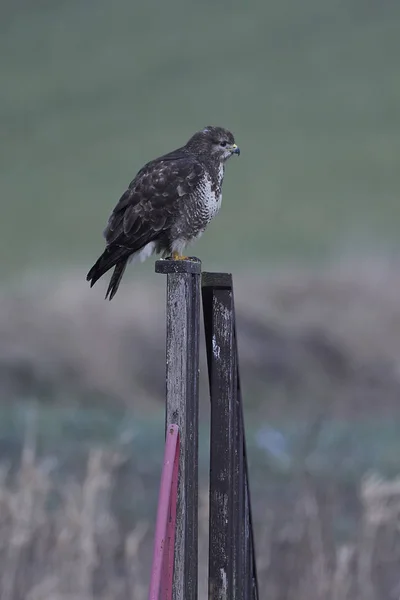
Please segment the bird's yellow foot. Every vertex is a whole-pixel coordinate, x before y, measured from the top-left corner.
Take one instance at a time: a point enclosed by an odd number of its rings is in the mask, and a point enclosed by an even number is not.
[[[175,252],[173,252],[172,255],[172,259],[175,260],[188,260],[189,258],[190,257],[180,255],[179,253]]]

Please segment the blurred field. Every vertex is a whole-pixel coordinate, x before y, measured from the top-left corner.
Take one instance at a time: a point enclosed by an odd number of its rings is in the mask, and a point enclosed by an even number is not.
[[[3,57],[1,72],[0,119],[2,126],[0,254],[2,276],[17,277],[21,270],[48,264],[89,264],[102,247],[101,233],[110,210],[142,163],[183,143],[195,130],[213,122],[232,128],[243,151],[240,159],[228,165],[222,214],[196,248],[208,266],[228,270],[249,264],[261,267],[285,260],[317,260],[354,252],[397,252],[400,221],[400,131],[398,57],[400,53],[400,4],[392,0],[372,4],[354,0],[286,0],[282,2],[230,1],[188,4],[182,0],[140,3],[127,1],[14,2],[2,1],[0,52]]]
[[[236,300],[256,536],[261,585],[272,599],[392,598],[400,584],[398,535],[400,451],[399,377],[400,333],[400,286],[396,278],[396,266],[367,262],[321,270],[313,269],[271,273],[267,281],[251,276],[236,277]],[[162,455],[164,371],[164,282],[124,285],[126,291],[112,304],[102,301],[102,286],[91,291],[75,273],[67,273],[49,280],[36,278],[2,295],[0,320],[0,448],[3,459],[2,515],[4,536],[0,584],[6,598],[68,599],[146,597],[153,531]],[[202,347],[202,383],[200,468],[201,474],[201,597],[206,593],[207,405],[204,352]],[[375,480],[380,474],[387,482]]]
[[[129,529],[117,519],[113,510],[114,485],[118,483],[117,474],[127,461],[123,452],[92,449],[79,475],[59,476],[59,465],[37,459],[34,426],[29,421],[21,461],[17,472],[9,474],[4,467],[1,471],[0,504],[0,552],[2,567],[0,586],[2,599],[50,600],[88,600],[95,597],[104,600],[143,599],[147,598],[153,519],[137,515],[134,525]],[[262,598],[294,600],[394,598],[398,594],[399,533],[398,529],[400,480],[387,481],[371,476],[365,478],[356,493],[357,537],[350,543],[338,542],[335,536],[335,518],[341,507],[332,487],[321,488],[305,473],[300,472],[297,482],[293,481],[290,501],[277,503],[266,494],[264,502],[255,504],[255,522],[258,544],[258,566]],[[199,598],[207,597],[206,579],[207,489],[203,486],[200,492]],[[145,472],[136,470],[132,474],[131,483],[138,492],[150,487]]]
[[[392,0],[370,3],[359,0],[284,0],[280,2],[137,2],[4,0],[1,4],[0,183],[0,278],[3,282],[0,301],[0,600],[139,600],[146,598],[162,451],[164,374],[164,278],[155,275],[152,262],[130,270],[114,302],[103,302],[104,281],[91,290],[83,279],[103,246],[102,231],[112,207],[143,162],[183,144],[194,131],[208,124],[220,124],[233,130],[243,154],[228,164],[222,213],[192,251],[203,259],[203,269],[234,272],[242,376],[245,400],[261,596],[276,600],[392,600],[400,595],[399,491],[400,455],[400,280],[399,276],[400,184],[400,4]],[[202,348],[200,564],[200,598],[206,597],[208,404],[204,355]]]

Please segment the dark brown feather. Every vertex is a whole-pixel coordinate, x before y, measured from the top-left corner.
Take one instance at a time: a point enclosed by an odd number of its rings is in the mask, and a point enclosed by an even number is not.
[[[128,262],[128,258],[123,260],[119,261],[116,265],[108,287],[106,292],[105,299],[109,298],[110,302],[115,295],[117,291]]]
[[[106,250],[89,272],[86,278],[92,285],[106,272],[121,261],[125,262],[129,256],[139,251],[149,243],[164,238],[173,220],[174,215],[180,210],[179,206],[195,188],[204,172],[203,166],[197,161],[196,157],[182,148],[148,163],[142,168],[121,197],[110,217],[104,233],[107,244]],[[118,286],[126,265],[118,279]]]

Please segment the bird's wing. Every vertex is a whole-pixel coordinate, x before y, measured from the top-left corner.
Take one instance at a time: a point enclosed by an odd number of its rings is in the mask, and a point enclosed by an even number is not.
[[[193,191],[198,184],[204,172],[204,168],[193,155],[181,150],[177,150],[145,165],[138,173],[118,202],[111,215],[104,233],[108,247],[115,245],[122,246],[134,252],[157,238],[160,233],[168,228],[174,217],[179,211],[179,206]]]

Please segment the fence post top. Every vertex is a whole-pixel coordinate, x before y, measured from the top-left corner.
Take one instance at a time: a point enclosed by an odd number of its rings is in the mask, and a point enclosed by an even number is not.
[[[207,272],[202,272],[202,287],[205,288],[209,287],[214,288],[220,288],[224,289],[227,288],[229,289],[233,287],[232,277],[232,273]]]
[[[156,261],[155,266],[155,272],[163,274],[180,273],[201,274],[201,261],[194,257],[190,257],[184,260],[164,259],[160,259]]]

